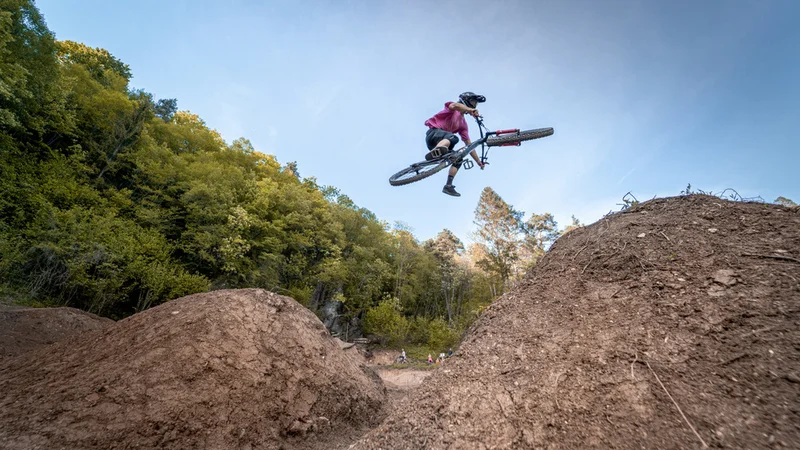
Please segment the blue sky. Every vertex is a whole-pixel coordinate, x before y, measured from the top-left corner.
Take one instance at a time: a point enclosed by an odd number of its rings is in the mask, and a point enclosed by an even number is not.
[[[250,139],[258,151],[275,155],[281,163],[297,160],[301,176],[315,176],[320,184],[333,185],[389,223],[400,220],[411,226],[420,239],[428,239],[446,227],[468,242],[479,193],[489,185],[509,203],[528,214],[552,212],[563,227],[572,214],[589,224],[616,207],[628,190],[641,199],[678,194],[690,182],[694,188],[717,192],[734,187],[744,198],[759,195],[770,202],[780,195],[800,201],[800,29],[800,2],[789,0],[609,1],[358,1],[38,0],[37,5],[56,37],[106,49],[132,67],[132,86],[150,91],[158,98],[177,98],[179,107],[197,113],[229,142],[240,136]],[[425,154],[423,122],[466,89],[488,97],[480,109],[490,128],[555,128],[555,135],[515,147],[491,149],[487,170],[460,171],[454,183],[463,196],[455,199],[441,193],[445,172],[404,187],[390,187],[387,177]]]

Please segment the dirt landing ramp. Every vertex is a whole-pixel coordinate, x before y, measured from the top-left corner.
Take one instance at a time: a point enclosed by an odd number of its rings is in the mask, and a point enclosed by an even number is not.
[[[705,195],[653,200],[563,236],[518,288],[494,303],[472,327],[447,372],[439,370],[430,377],[354,448],[544,449],[621,448],[671,449],[708,447],[753,449],[800,448],[800,211],[773,205],[729,202]]]
[[[367,427],[376,425],[383,416],[385,391],[376,375],[365,372],[337,346],[315,315],[292,299],[259,289],[218,291],[185,297],[132,316],[101,330],[8,360],[0,366],[0,449],[65,448],[328,448],[341,446],[359,436]]]

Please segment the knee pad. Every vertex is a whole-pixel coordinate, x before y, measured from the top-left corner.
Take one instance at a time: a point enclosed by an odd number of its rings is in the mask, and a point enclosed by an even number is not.
[[[453,135],[447,138],[450,142],[450,150],[453,150],[456,145],[458,144],[459,140],[459,139],[457,136]]]

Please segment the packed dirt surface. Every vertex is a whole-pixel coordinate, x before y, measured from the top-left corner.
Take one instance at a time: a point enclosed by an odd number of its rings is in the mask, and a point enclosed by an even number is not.
[[[562,236],[521,284],[493,304],[472,327],[452,362],[423,381],[421,388],[402,398],[385,421],[353,446],[358,449],[427,448],[479,449],[496,448],[703,448],[800,448],[800,212],[796,209],[758,203],[729,202],[712,196],[694,195],[649,201]]]
[[[400,355],[400,351],[392,350],[374,350],[369,353],[367,361],[370,365],[377,366],[386,366],[394,364],[397,360]]]
[[[26,352],[78,335],[87,331],[99,330],[114,323],[111,319],[104,318],[73,308],[21,308],[2,305],[0,309],[0,360]]]
[[[408,369],[376,369],[377,373],[383,381],[387,388],[394,389],[404,390],[416,388],[422,384],[423,380],[433,373],[433,371],[429,371]]]
[[[367,361],[356,345],[352,343],[348,343],[341,340],[337,338],[333,338],[333,340],[339,347],[344,353],[360,366],[366,366],[368,365]]]
[[[396,365],[396,359],[401,353],[395,350],[374,350],[369,352],[366,362],[377,374],[383,381],[385,386],[391,391],[405,391],[419,387],[422,383],[424,379],[431,375],[434,371],[440,369],[438,365],[430,367],[424,370],[415,369],[410,365]]]
[[[376,375],[343,352],[314,314],[293,300],[263,290],[251,289],[197,294],[163,304],[98,330],[2,361],[0,365],[0,449],[65,448],[332,448],[346,446],[384,418],[385,389]]]

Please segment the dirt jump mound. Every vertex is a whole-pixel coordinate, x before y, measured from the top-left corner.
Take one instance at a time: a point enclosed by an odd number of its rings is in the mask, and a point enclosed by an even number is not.
[[[0,367],[0,448],[330,448],[355,439],[369,427],[377,424],[383,416],[385,393],[379,379],[361,368],[337,346],[316,316],[293,300],[261,289],[217,291],[185,297],[147,310],[100,330],[4,361]]]
[[[711,196],[694,195],[649,201],[562,236],[521,284],[492,305],[471,329],[456,356],[446,369],[435,372],[377,428],[358,442],[355,448],[704,448],[800,448],[800,211],[775,205],[730,202]]]
[[[115,323],[110,319],[104,318],[73,308],[26,308],[4,307],[0,306],[0,361],[7,358],[36,349],[49,344],[76,336],[88,331],[98,330]]]

